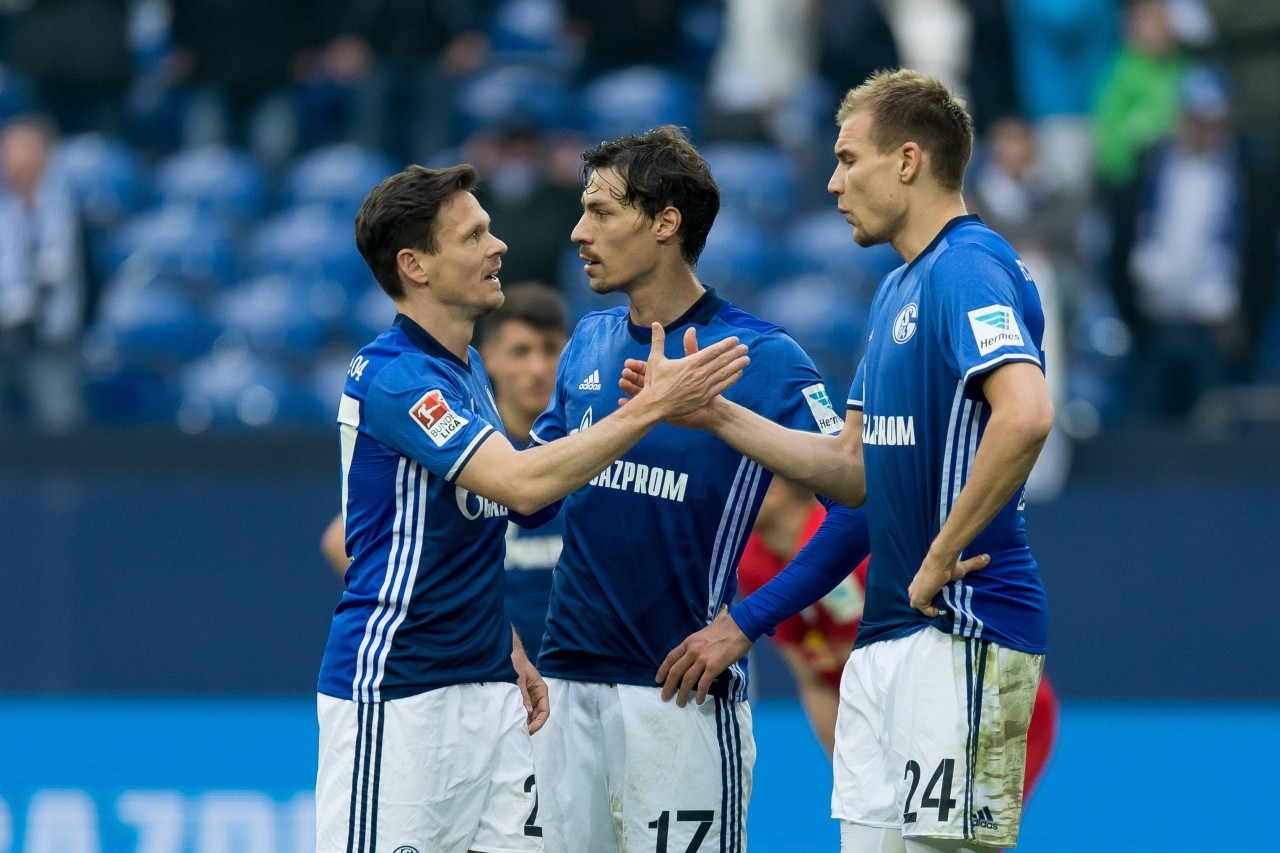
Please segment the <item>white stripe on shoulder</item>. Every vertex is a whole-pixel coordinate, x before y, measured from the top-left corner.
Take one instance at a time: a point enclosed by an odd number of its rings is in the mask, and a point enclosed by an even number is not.
[[[966,383],[976,375],[980,374],[1004,362],[1023,361],[1030,362],[1043,367],[1039,358],[1029,353],[1014,352],[1001,355],[995,358],[974,366],[967,371],[962,379],[962,383]]]
[[[344,393],[341,397],[337,419],[338,423],[354,427],[359,427],[360,405],[359,400]]]
[[[469,461],[479,444],[489,433],[493,432],[493,426],[486,424],[477,434],[458,457],[454,464],[446,475],[445,479],[452,482],[463,466]]]

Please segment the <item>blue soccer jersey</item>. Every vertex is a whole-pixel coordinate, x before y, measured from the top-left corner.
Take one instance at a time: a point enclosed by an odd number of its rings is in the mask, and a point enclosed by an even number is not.
[[[393,327],[361,350],[351,362],[339,414],[343,471],[342,485],[347,549],[353,560],[346,574],[346,588],[335,612],[319,678],[318,692],[335,697],[369,702],[405,697],[450,684],[515,680],[510,625],[504,613],[503,551],[507,509],[455,485],[456,478],[481,443],[501,424],[483,363],[474,348],[465,364],[414,322],[400,314]]]
[[[915,260],[885,277],[873,298],[866,352],[851,389],[848,407],[862,411],[871,549],[866,602],[856,645],[904,636],[929,625],[956,635],[987,639],[1027,653],[1044,654],[1047,637],[1047,610],[1044,589],[1025,536],[1021,488],[962,554],[964,558],[989,552],[990,565],[946,586],[934,602],[942,612],[932,620],[910,606],[907,588],[965,484],[991,412],[979,388],[981,378],[1001,365],[1020,360],[1043,366],[1042,339],[1044,319],[1038,293],[1026,267],[1006,241],[971,215],[953,219]]]
[[[552,596],[539,666],[544,675],[573,680],[653,686],[657,669],[670,650],[711,620],[736,591],[736,567],[771,475],[710,433],[661,424],[600,475],[564,500],[565,547],[553,577]],[[695,326],[701,346],[735,335],[747,345],[752,362],[726,397],[792,428],[838,433],[841,423],[809,358],[780,327],[763,322],[708,291],[683,316],[666,328],[668,355],[676,356],[687,327]],[[535,423],[532,439],[541,444],[585,428],[617,409],[617,381],[626,358],[647,359],[651,330],[631,323],[626,307],[588,314],[580,321],[560,360],[555,393],[547,410]],[[737,663],[713,687],[718,696],[745,697],[745,668]]]
[[[505,566],[506,611],[508,618],[519,634],[529,660],[537,661],[545,628],[552,583],[552,572],[559,559],[563,544],[564,522],[562,513],[557,513],[549,520],[536,528],[526,529],[513,522],[507,527]]]

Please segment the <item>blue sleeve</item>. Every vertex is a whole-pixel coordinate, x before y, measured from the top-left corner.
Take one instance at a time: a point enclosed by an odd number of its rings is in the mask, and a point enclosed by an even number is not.
[[[565,499],[561,498],[529,515],[524,515],[513,510],[509,510],[509,519],[523,529],[534,529],[542,526],[554,518],[560,509]]]
[[[1040,339],[1043,329],[1043,317],[1036,291],[1024,266],[1000,257],[985,247],[973,243],[948,247],[937,259],[930,273],[930,282],[940,296],[937,333],[944,353],[965,383],[1009,361],[1029,361],[1041,366]]]
[[[865,391],[865,357],[859,361],[846,401],[846,410],[864,411]]]
[[[379,372],[367,395],[363,427],[367,433],[396,452],[417,462],[433,474],[453,482],[484,440],[495,431],[493,425],[468,407],[463,389],[445,371],[434,371],[428,366],[395,363]]]
[[[753,642],[765,633],[772,635],[779,623],[808,607],[830,592],[846,578],[870,552],[870,541],[865,508],[851,509],[829,499],[819,497],[828,510],[824,521],[811,539],[779,574],[730,610],[730,615],[748,638]]]
[[[796,342],[781,330],[762,335],[752,342],[749,350],[751,361],[741,381],[726,393],[726,397],[788,428],[826,434],[840,433],[844,418],[834,410],[823,380],[807,354]]]

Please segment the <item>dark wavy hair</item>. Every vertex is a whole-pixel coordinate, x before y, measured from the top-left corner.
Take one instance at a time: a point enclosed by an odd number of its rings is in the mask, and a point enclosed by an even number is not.
[[[368,194],[354,220],[357,247],[378,282],[387,294],[397,300],[404,298],[404,288],[400,279],[396,257],[401,249],[408,248],[432,254],[437,250],[436,236],[438,215],[443,204],[457,192],[470,192],[478,183],[478,175],[473,165],[464,164],[442,169],[429,169],[415,165],[385,179]]]
[[[630,135],[602,143],[582,153],[584,184],[595,170],[609,168],[616,170],[624,181],[625,190],[618,201],[637,207],[651,220],[668,205],[676,208],[681,214],[680,236],[682,257],[691,266],[696,265],[720,206],[720,191],[707,164],[689,140],[684,129],[671,125],[663,125],[640,135]]]

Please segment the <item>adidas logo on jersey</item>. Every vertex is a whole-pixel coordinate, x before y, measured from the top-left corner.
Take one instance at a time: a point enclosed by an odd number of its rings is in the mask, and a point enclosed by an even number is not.
[[[598,391],[602,390],[602,385],[600,380],[599,369],[595,370],[580,383],[578,387],[579,390],[594,391]]]
[[[974,826],[994,830],[998,830],[1000,827],[998,823],[994,821],[994,817],[989,807],[984,807],[972,813],[971,820]]]

